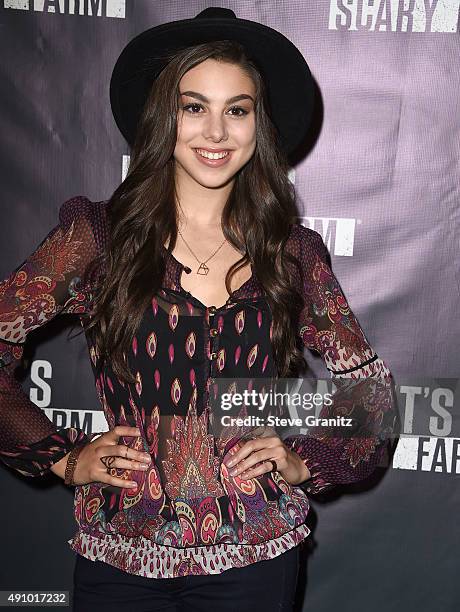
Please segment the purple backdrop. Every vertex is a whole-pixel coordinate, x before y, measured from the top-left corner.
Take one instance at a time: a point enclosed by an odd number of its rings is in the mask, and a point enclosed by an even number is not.
[[[314,143],[308,155],[295,164],[292,174],[298,193],[302,222],[321,233],[329,249],[334,270],[371,344],[392,370],[398,387],[404,431],[392,464],[379,485],[361,493],[351,492],[323,502],[313,500],[309,543],[303,550],[299,595],[305,609],[359,611],[458,610],[460,599],[455,560],[459,537],[453,519],[460,502],[457,488],[459,468],[458,385],[459,215],[460,123],[459,0],[348,0],[225,2],[122,0],[4,0],[0,1],[2,189],[1,277],[6,277],[38,244],[57,221],[57,209],[64,200],[80,193],[94,200],[107,199],[121,181],[129,152],[111,117],[108,89],[112,66],[126,42],[150,25],[191,17],[209,5],[231,7],[239,17],[260,21],[281,31],[297,45],[309,63],[318,88]],[[74,557],[65,541],[74,533],[71,493],[54,478],[38,483],[1,469],[3,535],[0,589],[70,589]],[[74,422],[96,431],[105,426],[96,395],[83,335],[69,342],[64,322],[55,321],[31,338],[30,369],[23,386],[57,424]],[[323,363],[309,353],[307,357],[317,375],[327,375]],[[36,506],[35,525],[23,520],[26,506]]]

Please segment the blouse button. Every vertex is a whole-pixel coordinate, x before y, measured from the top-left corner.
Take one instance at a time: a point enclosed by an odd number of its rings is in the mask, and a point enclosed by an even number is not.
[[[217,355],[217,353],[216,352],[212,352],[210,355],[210,359],[216,359]]]
[[[218,330],[214,328],[210,329],[210,335],[213,337],[217,336],[218,332]]]
[[[208,308],[209,314],[214,314],[216,312],[216,308],[215,306],[211,306]]]

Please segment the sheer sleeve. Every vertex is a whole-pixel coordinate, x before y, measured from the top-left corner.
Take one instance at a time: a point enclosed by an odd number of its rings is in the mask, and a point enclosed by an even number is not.
[[[14,375],[14,371],[21,360],[27,335],[60,314],[69,313],[81,314],[87,311],[89,303],[89,286],[86,279],[86,273],[97,252],[92,225],[92,215],[93,203],[83,197],[75,197],[63,203],[59,211],[59,222],[48,234],[31,255],[0,283],[0,459],[9,467],[27,476],[41,476],[55,463],[67,454],[74,446],[87,442],[88,438],[85,432],[74,427],[56,429],[45,413],[29,399]]]
[[[388,367],[370,346],[356,318],[352,312],[341,288],[327,261],[327,250],[320,234],[300,225],[301,233],[297,256],[301,263],[302,273],[302,294],[304,306],[299,319],[299,333],[304,346],[320,354],[330,374],[336,390],[329,405],[323,405],[319,417],[326,418],[341,416],[353,421],[352,429],[316,426],[309,429],[308,434],[291,436],[284,440],[285,444],[299,455],[309,469],[312,477],[300,485],[306,492],[314,494],[325,491],[338,484],[345,484],[362,480],[369,476],[383,459],[387,459],[396,434],[397,416],[393,378]]]

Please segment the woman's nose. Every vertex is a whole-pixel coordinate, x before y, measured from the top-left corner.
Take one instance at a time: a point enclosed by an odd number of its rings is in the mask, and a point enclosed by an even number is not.
[[[218,114],[212,114],[210,113],[207,118],[204,129],[204,136],[214,141],[218,142],[222,140],[226,140],[228,137],[227,131],[227,127],[225,122],[225,118]]]

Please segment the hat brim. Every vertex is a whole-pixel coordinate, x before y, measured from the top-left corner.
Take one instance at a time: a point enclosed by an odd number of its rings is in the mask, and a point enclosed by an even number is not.
[[[287,155],[295,151],[302,141],[310,122],[313,109],[313,81],[309,67],[303,56],[294,44],[279,32],[267,26],[248,20],[233,18],[216,19],[212,18],[193,18],[164,24],[150,28],[132,39],[123,50],[114,67],[110,83],[110,100],[113,114],[117,125],[129,145],[133,146],[138,122],[153,81],[166,65],[165,55],[183,48],[207,42],[229,39],[239,41],[259,69],[264,80],[273,121],[279,132],[281,145]]]

